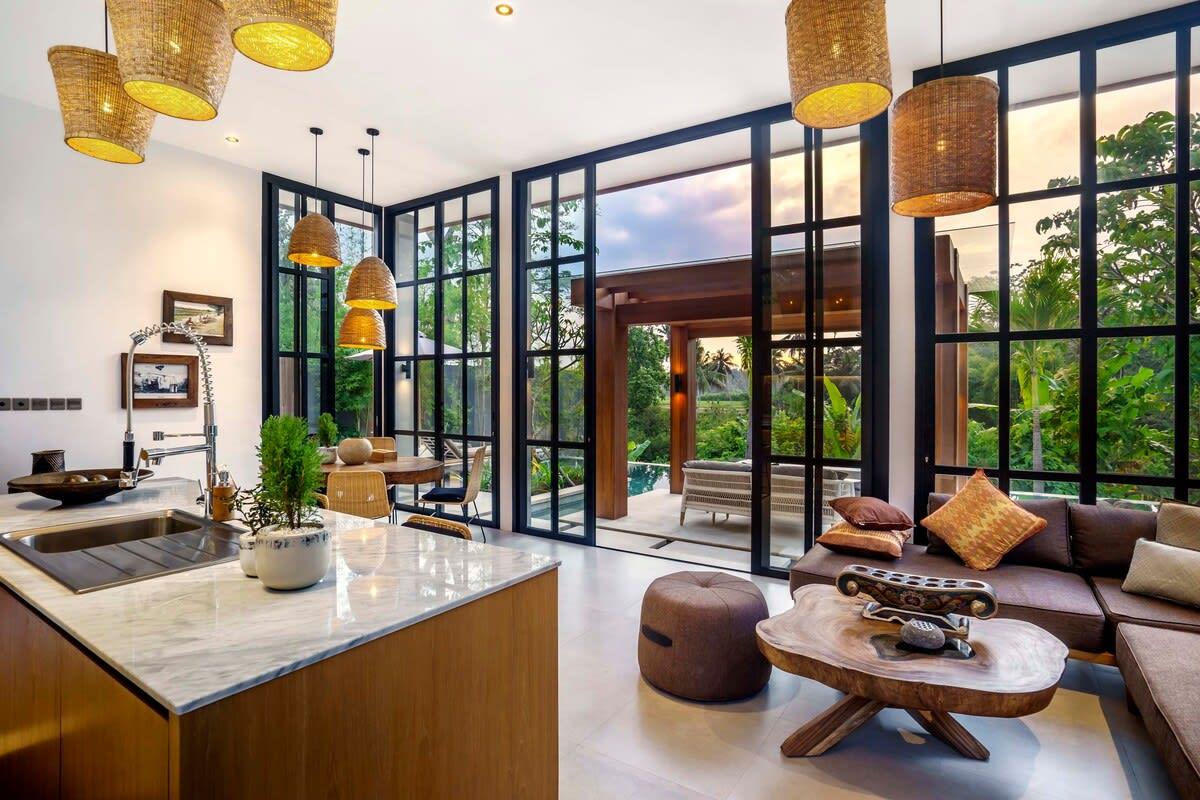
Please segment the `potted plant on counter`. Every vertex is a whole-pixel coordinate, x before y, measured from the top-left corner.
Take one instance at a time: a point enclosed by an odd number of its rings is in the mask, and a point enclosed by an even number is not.
[[[322,465],[336,462],[337,458],[338,428],[331,413],[325,412],[320,415],[317,425],[317,437]]]
[[[255,568],[260,580],[271,589],[299,589],[315,584],[326,575],[332,560],[332,543],[330,533],[323,527],[316,496],[323,480],[317,447],[308,434],[307,421],[294,417],[270,417],[263,423],[258,454],[260,461],[260,482],[254,504],[264,509],[262,519],[271,521],[256,534],[254,546]]]

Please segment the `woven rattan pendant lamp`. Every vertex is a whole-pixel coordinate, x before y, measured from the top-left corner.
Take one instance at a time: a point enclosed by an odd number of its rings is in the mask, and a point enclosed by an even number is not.
[[[245,57],[270,67],[293,71],[310,71],[324,66],[332,58],[338,0],[224,0],[235,46]]]
[[[325,216],[315,211],[305,215],[294,227],[289,242],[288,259],[294,263],[323,268],[335,268],[342,264],[339,239],[333,223]],[[318,187],[318,141],[324,130],[313,126],[309,131],[314,137],[314,188]]]
[[[203,121],[215,118],[226,86],[234,53],[224,8],[219,0],[110,0],[113,28],[124,89],[136,101],[162,114],[188,120]]]
[[[107,6],[105,3],[105,52],[82,47],[63,45],[50,47],[48,56],[56,86],[64,128],[64,141],[73,150],[101,160],[123,164],[138,164],[144,162],[144,152],[155,118],[154,112],[132,100],[122,89],[116,56],[108,52]]]
[[[397,308],[397,295],[394,275],[383,260],[373,255],[366,255],[352,271],[348,280],[345,303],[354,308],[389,310]],[[371,137],[372,147],[370,151],[361,148],[358,152],[363,156],[364,176],[364,186],[363,193],[365,206],[365,156],[369,153],[371,157],[371,205],[374,206],[374,188],[375,138],[380,132],[374,128],[368,128],[367,133]],[[365,230],[365,210],[363,224]]]
[[[337,343],[339,347],[368,350],[383,350],[386,346],[386,332],[385,325],[378,310],[360,308],[350,308],[340,326]]]
[[[995,81],[979,76],[941,77],[915,87],[899,98],[893,111],[891,152],[892,172],[891,180],[892,210],[897,214],[913,217],[937,217],[971,212],[992,204],[996,195],[998,103],[999,89]],[[942,63],[944,59],[944,23],[942,29]]]
[[[884,0],[792,0],[785,15],[789,72],[794,118],[812,128],[837,128],[861,123],[887,110],[892,98],[891,71]]]

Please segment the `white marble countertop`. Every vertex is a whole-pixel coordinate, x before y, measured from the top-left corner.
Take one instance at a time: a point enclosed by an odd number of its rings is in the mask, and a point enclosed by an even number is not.
[[[77,641],[173,713],[182,714],[556,568],[559,562],[550,557],[393,526],[340,514],[327,514],[327,526],[334,531],[335,560],[327,577],[316,586],[294,592],[274,592],[243,574],[237,560],[78,595],[7,549],[0,547],[0,581]],[[149,480],[139,488],[99,503],[69,509],[30,494],[0,496],[0,533],[170,508],[194,511],[197,483],[181,479]]]

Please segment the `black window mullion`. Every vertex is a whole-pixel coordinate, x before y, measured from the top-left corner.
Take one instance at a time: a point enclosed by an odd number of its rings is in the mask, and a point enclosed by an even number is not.
[[[551,509],[550,530],[557,534],[561,533],[559,526],[559,446],[560,437],[559,424],[559,355],[558,350],[559,306],[558,217],[557,213],[558,205],[559,174],[551,175],[550,218],[551,318],[550,325],[550,405],[549,412],[551,440],[554,444],[551,449],[551,466],[549,486],[551,497]]]
[[[460,297],[460,350],[462,355],[460,372],[461,402],[460,414],[461,420],[460,434],[463,447],[463,486],[467,483],[469,465],[467,457],[467,440],[469,415],[468,406],[468,340],[467,336],[469,311],[467,294],[468,278],[466,271],[468,260],[469,225],[468,212],[468,196],[465,192],[462,197],[462,229]]]
[[[1098,319],[1097,274],[1097,186],[1096,163],[1096,46],[1092,44],[1080,48],[1080,150],[1081,188],[1079,217],[1080,255],[1080,310],[1081,314],[1080,367],[1080,433],[1079,452],[1081,473],[1080,486],[1080,503],[1095,504],[1097,494],[1097,459],[1098,345],[1097,331]]]
[[[998,327],[1001,337],[999,348],[998,393],[998,463],[1002,469],[999,488],[1007,494],[1009,490],[1008,470],[1011,466],[1011,346],[1009,338],[1011,331],[1011,283],[1012,271],[1009,232],[1011,204],[1008,199],[1009,191],[1008,111],[1009,99],[1009,73],[1007,67],[1000,67],[997,72],[999,90],[998,105],[998,191],[1000,199],[998,211],[999,263],[999,312]]]
[[[433,328],[434,338],[434,412],[433,431],[436,450],[432,457],[441,460],[445,451],[443,438],[444,422],[444,355],[443,317],[444,311],[442,286],[443,270],[442,270],[444,239],[443,233],[444,223],[443,203],[436,201],[433,205],[434,213],[434,262],[433,285],[435,315]]]
[[[1190,340],[1188,329],[1191,315],[1190,286],[1190,186],[1187,167],[1190,163],[1191,110],[1190,105],[1190,69],[1192,32],[1190,27],[1181,26],[1176,32],[1175,152],[1175,247],[1176,307],[1174,423],[1175,427],[1175,500],[1188,501],[1190,398],[1189,362]]]
[[[820,497],[822,493],[823,425],[824,384],[817,381],[818,374],[823,375],[823,342],[821,306],[822,302],[823,278],[821,274],[823,262],[822,252],[824,237],[819,223],[823,216],[823,131],[810,129],[808,147],[810,157],[807,164],[806,186],[811,186],[809,201],[806,205],[806,217],[810,230],[806,238],[806,338],[809,344],[806,354],[806,412],[810,418],[807,427],[811,434],[811,448],[808,453],[805,499],[806,503],[804,534],[806,551],[814,546],[820,514]]]
[[[770,348],[774,329],[771,298],[773,291],[773,245],[771,211],[771,126],[763,122],[751,127],[751,212],[752,314],[750,394],[751,404],[750,434],[751,438],[751,570],[756,573],[770,571],[772,443],[771,438],[773,377],[771,368],[773,352]]]
[[[322,389],[320,403],[320,412],[335,414],[335,371],[333,361],[336,346],[337,332],[335,328],[335,305],[338,301],[336,294],[336,283],[333,277],[337,267],[321,269],[321,278],[323,289],[321,308],[323,341],[322,342]],[[335,213],[334,202],[326,199],[323,203],[326,218],[333,220]]]

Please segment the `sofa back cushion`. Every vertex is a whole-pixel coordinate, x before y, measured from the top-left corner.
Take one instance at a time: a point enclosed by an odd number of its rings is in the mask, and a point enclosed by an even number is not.
[[[1108,505],[1088,505],[1072,504],[1069,509],[1073,560],[1077,569],[1088,575],[1123,577],[1127,574],[1137,540],[1143,538],[1152,540],[1156,538],[1157,516],[1154,512],[1115,508]]]
[[[683,466],[687,469],[730,472],[741,472],[750,473],[753,467],[749,464],[734,462],[729,462],[705,460],[690,460],[685,462]]]
[[[1013,549],[1002,558],[1001,563],[1015,564],[1064,570],[1073,568],[1067,501],[1058,499],[1015,501],[1019,507],[1047,521],[1046,527]],[[955,556],[949,546],[934,534],[929,532],[927,552],[934,554]],[[931,514],[940,508],[950,499],[951,495],[934,493],[929,496],[927,511]]]

